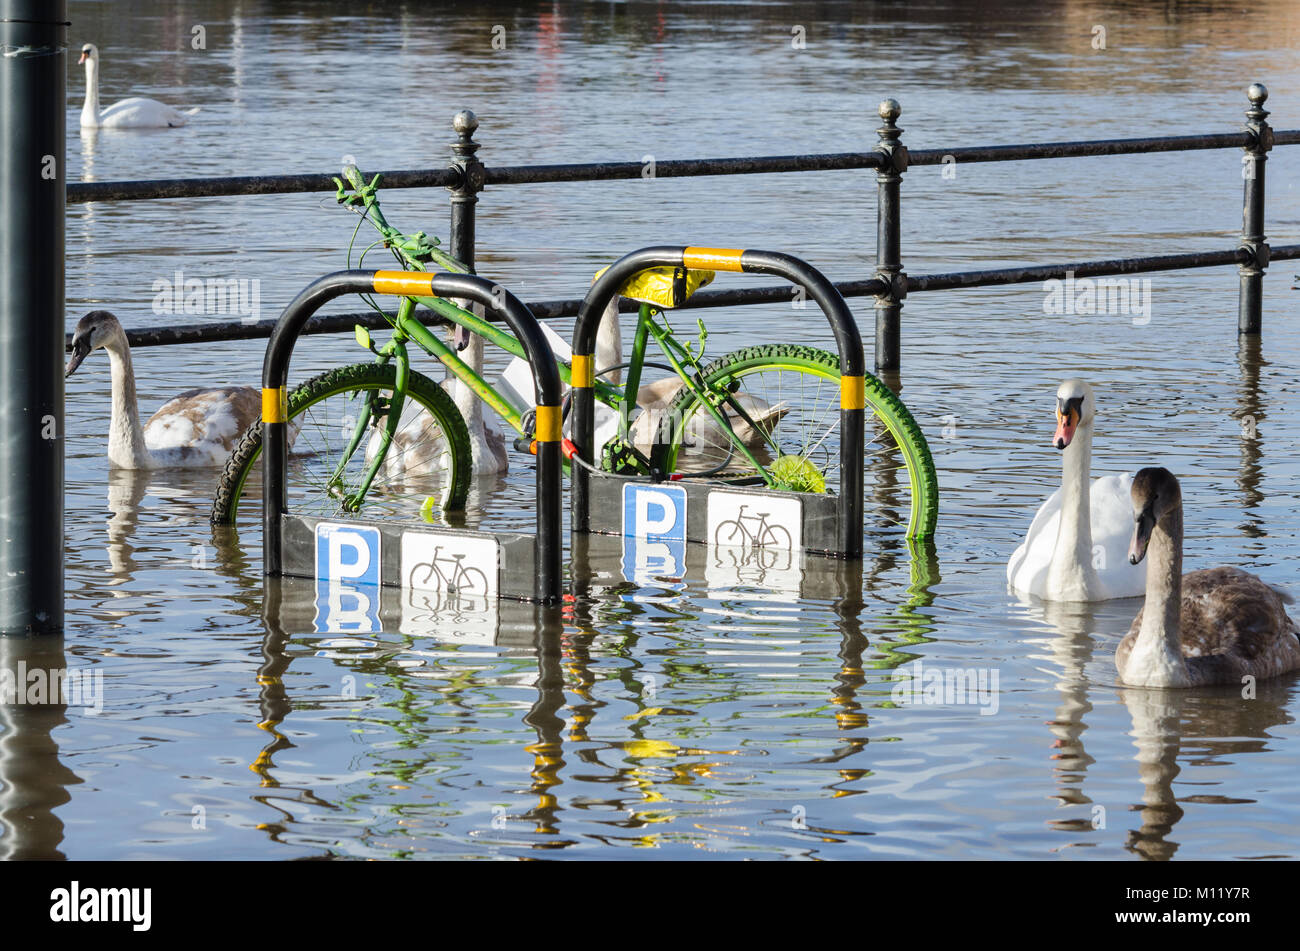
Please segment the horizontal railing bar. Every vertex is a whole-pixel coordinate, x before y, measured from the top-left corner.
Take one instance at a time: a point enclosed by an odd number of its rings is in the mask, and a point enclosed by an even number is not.
[[[957,162],[991,162],[1193,150],[1244,147],[1253,139],[1249,133],[1243,131],[1233,133],[1179,136],[993,146],[946,149],[909,150],[909,165],[939,165],[948,157]],[[1300,141],[1300,131],[1296,131],[1297,138],[1281,141],[1280,136],[1288,133],[1275,133],[1274,144],[1294,144]]]
[[[876,170],[884,164],[884,156],[879,151],[845,153],[655,161],[652,168],[650,162],[628,162],[487,167],[485,171],[485,184],[521,184],[607,180],[795,172],[870,168]]]
[[[300,193],[311,192],[334,192],[336,187],[328,173],[304,173],[291,175],[177,179],[71,183],[67,186],[66,199],[68,203],[105,201]],[[385,188],[451,187],[459,184],[461,175],[456,168],[422,170],[399,170],[383,172]]]
[[[913,276],[907,276],[908,293],[915,292],[1026,283],[1064,278],[1068,272],[1079,278],[1210,267],[1244,263],[1250,255],[1243,248],[1221,251],[1203,252]],[[233,321],[133,329],[126,332],[131,348],[263,338],[269,337],[278,320],[270,319],[249,322]],[[783,286],[705,291],[697,292],[680,310],[786,302],[791,301],[791,286]],[[374,330],[390,326],[383,317],[371,311],[317,317],[308,322],[302,334],[349,333],[357,323]],[[557,319],[577,316],[581,298],[530,302],[527,306],[538,319]],[[885,294],[888,285],[877,279],[834,283],[837,290],[846,298]],[[1270,247],[1270,260],[1300,260],[1300,244]],[[450,322],[432,311],[417,308],[414,317],[426,326],[447,326]],[[621,299],[619,311],[632,312],[640,306],[635,300]],[[67,334],[65,349],[71,350],[72,333]]]
[[[128,343],[133,348],[263,338],[269,337],[278,318],[256,321],[228,321],[198,324],[175,325],[127,330]],[[683,308],[702,308],[791,301],[791,286],[768,287],[697,292]],[[372,311],[315,317],[308,322],[301,334],[349,333],[357,323],[374,330],[391,326],[384,318]],[[581,304],[581,298],[528,302],[528,307],[538,319],[555,319],[576,317]],[[845,297],[872,296],[885,290],[884,282],[872,280],[845,282],[835,285]],[[418,308],[413,316],[426,326],[449,326],[450,322],[432,311]],[[634,312],[639,306],[637,301],[622,298],[619,311]],[[72,334],[67,333],[64,349],[70,350]]]
[[[485,183],[491,185],[728,175],[880,168],[885,160],[879,151],[840,153],[657,161],[651,170],[648,162],[627,162],[486,167]],[[919,150],[908,151],[910,166],[941,165],[946,157],[959,162],[987,162],[1244,147],[1252,140],[1249,132],[1236,133]],[[69,183],[65,197],[69,203],[104,201],[326,192],[335,190],[329,173],[308,173],[288,175]],[[455,187],[460,184],[460,172],[455,168],[383,171],[385,188]],[[1274,145],[1300,145],[1300,130],[1273,131]]]
[[[1068,272],[1079,278],[1162,271],[1170,271],[1245,263],[1249,256],[1245,249],[1238,248],[1224,251],[1187,253],[1136,258],[1103,260],[907,277],[908,293],[914,292],[1037,282],[1064,278]]]
[[[271,318],[257,321],[228,321],[131,329],[126,331],[127,341],[132,348],[268,338],[279,319]],[[383,317],[372,311],[355,313],[319,316],[309,321],[302,334],[321,334],[350,332],[358,323],[370,329],[384,329],[392,326]],[[414,318],[426,326],[450,325],[448,321],[440,315],[424,309],[416,309]],[[72,333],[67,333],[64,350],[71,350]]]

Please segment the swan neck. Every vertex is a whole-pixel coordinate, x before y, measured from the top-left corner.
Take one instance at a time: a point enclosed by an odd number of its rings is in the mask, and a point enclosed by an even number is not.
[[[80,123],[84,126],[97,126],[99,122],[99,101],[97,67],[97,60],[94,56],[86,60],[85,66],[86,80],[86,95]]]
[[[1066,586],[1075,587],[1080,598],[1086,600],[1095,584],[1096,573],[1092,563],[1092,548],[1090,502],[1090,468],[1092,431],[1090,423],[1078,427],[1074,438],[1062,453],[1062,506],[1057,538],[1052,560],[1052,576],[1058,597],[1067,594]]]
[[[1146,599],[1136,652],[1155,650],[1164,656],[1167,663],[1180,670],[1185,670],[1180,638],[1181,582],[1182,572],[1183,516],[1180,504],[1161,518],[1154,528],[1147,552]]]
[[[144,432],[139,417],[135,374],[128,344],[123,335],[112,340],[104,346],[110,360],[112,397],[108,450],[111,463],[121,469],[149,468],[151,457],[145,442]]]
[[[610,301],[603,312],[598,328],[595,348],[596,352],[596,367],[598,371],[621,363],[622,355],[621,333],[618,310],[619,298],[616,294]],[[623,377],[622,370],[616,370],[602,377],[607,381],[616,386],[621,384]]]

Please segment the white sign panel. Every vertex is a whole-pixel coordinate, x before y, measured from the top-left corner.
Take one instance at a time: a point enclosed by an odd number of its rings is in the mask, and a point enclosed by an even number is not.
[[[754,554],[760,562],[768,560],[768,555],[802,551],[802,507],[799,498],[755,495],[723,491],[713,491],[708,494],[707,513],[707,540],[716,547],[737,549]]]
[[[435,596],[437,603],[446,604],[460,602],[470,605],[496,601],[498,595],[499,543],[493,538],[410,531],[403,533],[401,541],[401,577],[403,589],[421,591]]]

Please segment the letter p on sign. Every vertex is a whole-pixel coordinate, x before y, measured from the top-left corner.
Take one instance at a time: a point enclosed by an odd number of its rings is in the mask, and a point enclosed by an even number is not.
[[[627,537],[662,540],[686,541],[686,489],[676,486],[649,486],[629,483],[624,486],[623,536]]]
[[[378,585],[380,581],[380,535],[377,528],[365,526],[349,526],[320,522],[316,527],[316,574],[318,579],[329,581],[343,581],[356,584]]]

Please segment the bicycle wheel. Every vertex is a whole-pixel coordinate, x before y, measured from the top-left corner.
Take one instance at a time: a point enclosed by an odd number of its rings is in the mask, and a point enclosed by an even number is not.
[[[449,586],[449,593],[462,597],[486,596],[488,589],[488,581],[484,572],[476,568],[466,568],[454,579],[456,584]]]
[[[757,547],[769,550],[781,550],[788,551],[793,549],[793,541],[790,533],[785,527],[778,525],[773,525],[766,528],[757,541]]]
[[[840,364],[837,354],[789,343],[753,346],[721,357],[702,368],[703,381],[711,391],[732,394],[721,410],[760,464],[778,479],[781,487],[798,491],[838,491],[840,476]],[[938,482],[927,442],[907,408],[883,383],[869,373],[865,375],[866,416],[864,521],[867,527],[902,527],[909,536],[931,536],[937,519]],[[690,477],[725,482],[753,482],[760,474],[689,389],[683,388],[668,406],[666,425],[660,429],[665,470]]]
[[[287,476],[288,511],[328,518],[345,515],[341,499],[355,490],[376,450],[396,381],[395,365],[371,363],[340,367],[306,381],[289,395],[290,441]],[[397,431],[358,514],[370,518],[418,519],[428,497],[437,496],[443,510],[463,507],[470,483],[471,453],[467,426],[450,396],[434,381],[412,370]],[[211,516],[212,524],[233,525],[254,510],[260,518],[262,487],[259,462],[262,448],[262,425],[259,421],[244,435],[222,472]],[[330,485],[367,404],[364,396],[372,394],[367,432],[340,473],[339,483]]]

